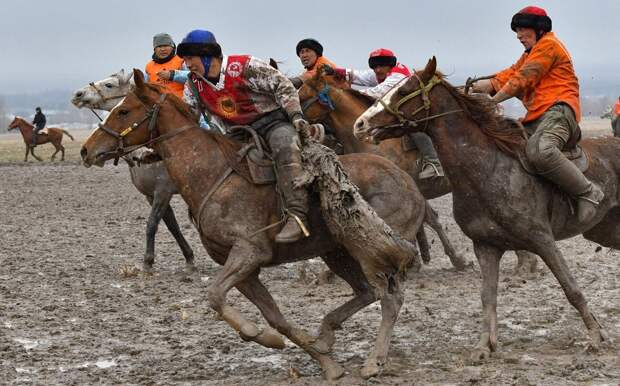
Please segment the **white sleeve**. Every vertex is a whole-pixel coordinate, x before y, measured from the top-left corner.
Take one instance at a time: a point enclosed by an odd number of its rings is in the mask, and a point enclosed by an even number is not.
[[[362,93],[377,99],[384,95],[407,76],[399,73],[392,73],[381,83],[373,87],[365,89],[359,90]]]
[[[346,69],[346,79],[353,84],[360,86],[372,87],[378,84],[374,71],[370,69],[368,70],[362,70]]]

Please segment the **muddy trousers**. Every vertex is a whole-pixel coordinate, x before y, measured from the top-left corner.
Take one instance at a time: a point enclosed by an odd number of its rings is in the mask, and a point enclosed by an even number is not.
[[[278,188],[283,198],[286,210],[298,217],[306,224],[309,201],[308,194],[305,188],[295,188],[293,182],[298,177],[300,177],[303,171],[301,157],[300,141],[296,130],[290,122],[282,122],[273,126],[264,136],[272,152],[274,162],[277,174],[277,182]]]
[[[422,132],[409,133],[410,138],[412,139],[420,153],[422,159],[434,163],[439,163],[438,157],[435,149],[432,142],[431,138],[426,134]]]
[[[576,132],[577,124],[573,110],[566,104],[556,104],[547,110],[544,115],[535,121],[523,124],[531,136],[526,145],[526,156],[540,175],[550,180],[568,194],[576,198],[589,192],[592,188],[592,184],[575,165],[566,158],[561,152],[572,134]]]

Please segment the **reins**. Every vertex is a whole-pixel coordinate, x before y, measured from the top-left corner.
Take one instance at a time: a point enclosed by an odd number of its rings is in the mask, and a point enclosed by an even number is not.
[[[435,74],[426,85],[424,83],[415,70],[413,75],[415,75],[421,87],[411,92],[399,100],[393,108],[381,98],[377,100],[384,108],[387,112],[395,116],[399,121],[399,123],[375,127],[374,129],[388,129],[400,127],[416,127],[421,123],[425,124],[423,131],[427,130],[429,121],[444,116],[463,111],[462,109],[451,110],[437,114],[430,115],[431,102],[430,99],[430,92],[436,85],[441,84],[441,79]],[[422,96],[423,105],[418,108],[409,114],[409,118],[400,110],[403,105],[414,98]],[[414,119],[416,115],[426,110],[426,117],[417,119]]]

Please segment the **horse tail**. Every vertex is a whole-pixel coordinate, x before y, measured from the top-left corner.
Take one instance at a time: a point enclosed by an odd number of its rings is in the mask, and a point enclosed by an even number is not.
[[[74,137],[66,130],[61,128],[59,129],[63,132],[62,133],[66,135],[73,141],[75,140]]]

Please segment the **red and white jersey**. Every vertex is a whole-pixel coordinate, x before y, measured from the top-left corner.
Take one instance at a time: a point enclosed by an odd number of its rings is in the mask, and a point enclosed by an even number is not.
[[[374,72],[372,69],[362,70],[346,69],[346,78],[351,84],[359,86],[368,87],[359,91],[376,99],[381,97],[397,84],[404,79],[412,75],[407,67],[399,63],[397,63],[388,74],[386,78],[382,83],[378,81]]]

